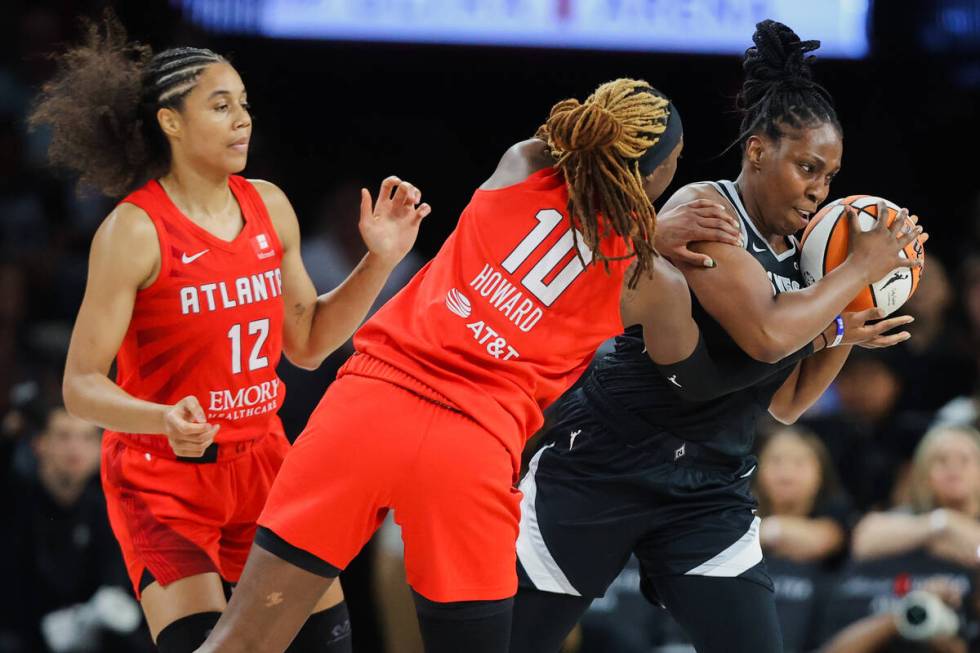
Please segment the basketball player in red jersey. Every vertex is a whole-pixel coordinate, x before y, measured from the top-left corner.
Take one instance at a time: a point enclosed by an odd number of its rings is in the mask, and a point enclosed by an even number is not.
[[[245,167],[252,126],[243,82],[231,64],[208,49],[176,48],[152,56],[148,48],[127,43],[122,28],[109,18],[104,37],[92,26],[87,43],[66,53],[58,76],[46,86],[31,121],[52,127],[51,161],[80,172],[82,180],[110,195],[129,193],[103,223],[93,239],[87,287],[69,348],[64,384],[65,405],[72,413],[104,427],[102,477],[111,523],[159,651],[186,653],[201,644],[226,603],[222,581],[235,584],[245,562],[258,514],[289,446],[276,415],[285,393],[275,369],[283,351],[295,364],[311,369],[349,338],[374,301],[392,268],[413,246],[421,219],[430,211],[415,187],[392,176],[383,182],[376,206],[363,190],[359,226],[369,252],[346,281],[334,291],[318,297],[301,261],[298,221],[285,195],[275,185],[234,175]],[[339,589],[330,588],[307,606],[311,616],[289,651],[350,651],[349,622]],[[115,383],[107,376],[114,357],[119,367]]]
[[[649,274],[667,298],[659,308],[668,320],[671,296],[688,296],[680,275],[665,274],[666,262],[655,254],[653,202],[671,182],[682,145],[681,118],[672,104],[645,82],[623,79],[604,84],[587,101],[565,100],[555,105],[539,137],[510,148],[489,180],[477,190],[439,254],[356,334],[354,355],[343,367],[284,463],[259,522],[255,546],[228,608],[201,651],[283,651],[317,599],[373,533],[391,508],[402,527],[408,580],[414,591],[424,644],[428,653],[507,651],[513,594],[516,590],[515,556],[520,494],[514,487],[525,439],[542,425],[542,411],[577,379],[602,341],[623,329],[619,311],[621,286]],[[735,226],[716,203],[698,200],[660,217],[656,246],[683,259],[687,241],[710,238],[737,243]]]

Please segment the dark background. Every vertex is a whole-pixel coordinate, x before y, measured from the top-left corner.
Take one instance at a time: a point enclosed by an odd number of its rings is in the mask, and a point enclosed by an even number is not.
[[[57,400],[69,331],[83,293],[88,244],[99,221],[113,207],[110,199],[76,195],[71,181],[44,166],[45,134],[28,132],[23,121],[34,93],[54,70],[50,55],[78,38],[80,16],[97,17],[105,6],[113,6],[132,36],[160,50],[177,45],[205,46],[229,57],[244,79],[254,111],[254,131],[246,175],[276,182],[293,201],[306,237],[355,223],[359,185],[375,191],[382,178],[394,173],[417,184],[434,210],[424,225],[416,249],[421,261],[435,254],[475,188],[488,177],[506,147],[531,135],[557,100],[586,97],[599,83],[619,77],[643,78],[672,97],[685,118],[685,150],[673,188],[695,180],[733,178],[739,173],[738,149],[725,150],[736,136],[739,119],[731,109],[742,78],[739,56],[723,56],[285,40],[207,33],[186,18],[179,2],[144,0],[110,3],[89,0],[5,1],[0,17],[0,415],[6,415],[29,395]],[[845,135],[844,163],[830,198],[860,193],[880,195],[917,213],[929,229],[928,258],[946,263],[955,296],[945,317],[958,325],[957,357],[976,374],[977,333],[965,309],[970,298],[959,293],[967,261],[980,252],[980,1],[879,0],[870,14],[871,53],[865,60],[819,60],[814,73],[835,98]],[[284,370],[290,392],[282,415],[292,438],[340,362],[336,358],[312,375]],[[915,408],[930,410],[973,390],[967,373]],[[917,379],[901,369],[903,390],[894,416]],[[362,651],[371,650],[370,630],[355,623]],[[804,25],[792,25],[803,38],[820,38]],[[860,461],[849,473],[862,475]]]

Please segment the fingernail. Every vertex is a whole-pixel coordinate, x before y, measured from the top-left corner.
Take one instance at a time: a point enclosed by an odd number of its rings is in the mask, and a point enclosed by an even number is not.
[[[709,258],[704,261],[704,266],[707,268],[715,268],[716,266],[716,262],[712,259]]]

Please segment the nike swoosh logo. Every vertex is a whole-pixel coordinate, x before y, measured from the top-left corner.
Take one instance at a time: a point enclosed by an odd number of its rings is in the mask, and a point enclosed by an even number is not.
[[[206,249],[193,255],[189,256],[185,253],[183,253],[182,258],[182,263],[187,264],[191,263],[207,253],[210,249]]]
[[[766,249],[764,248],[758,248],[754,242],[750,244],[754,252],[761,253],[766,251]]]

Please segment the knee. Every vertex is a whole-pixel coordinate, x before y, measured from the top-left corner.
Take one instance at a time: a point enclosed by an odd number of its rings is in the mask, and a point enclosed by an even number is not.
[[[156,642],[159,653],[190,653],[199,650],[220,618],[221,612],[206,612],[189,615],[176,620],[162,629],[157,636]]]
[[[351,631],[351,625],[347,606],[344,601],[327,609],[311,614],[285,653],[348,653],[352,652]]]

